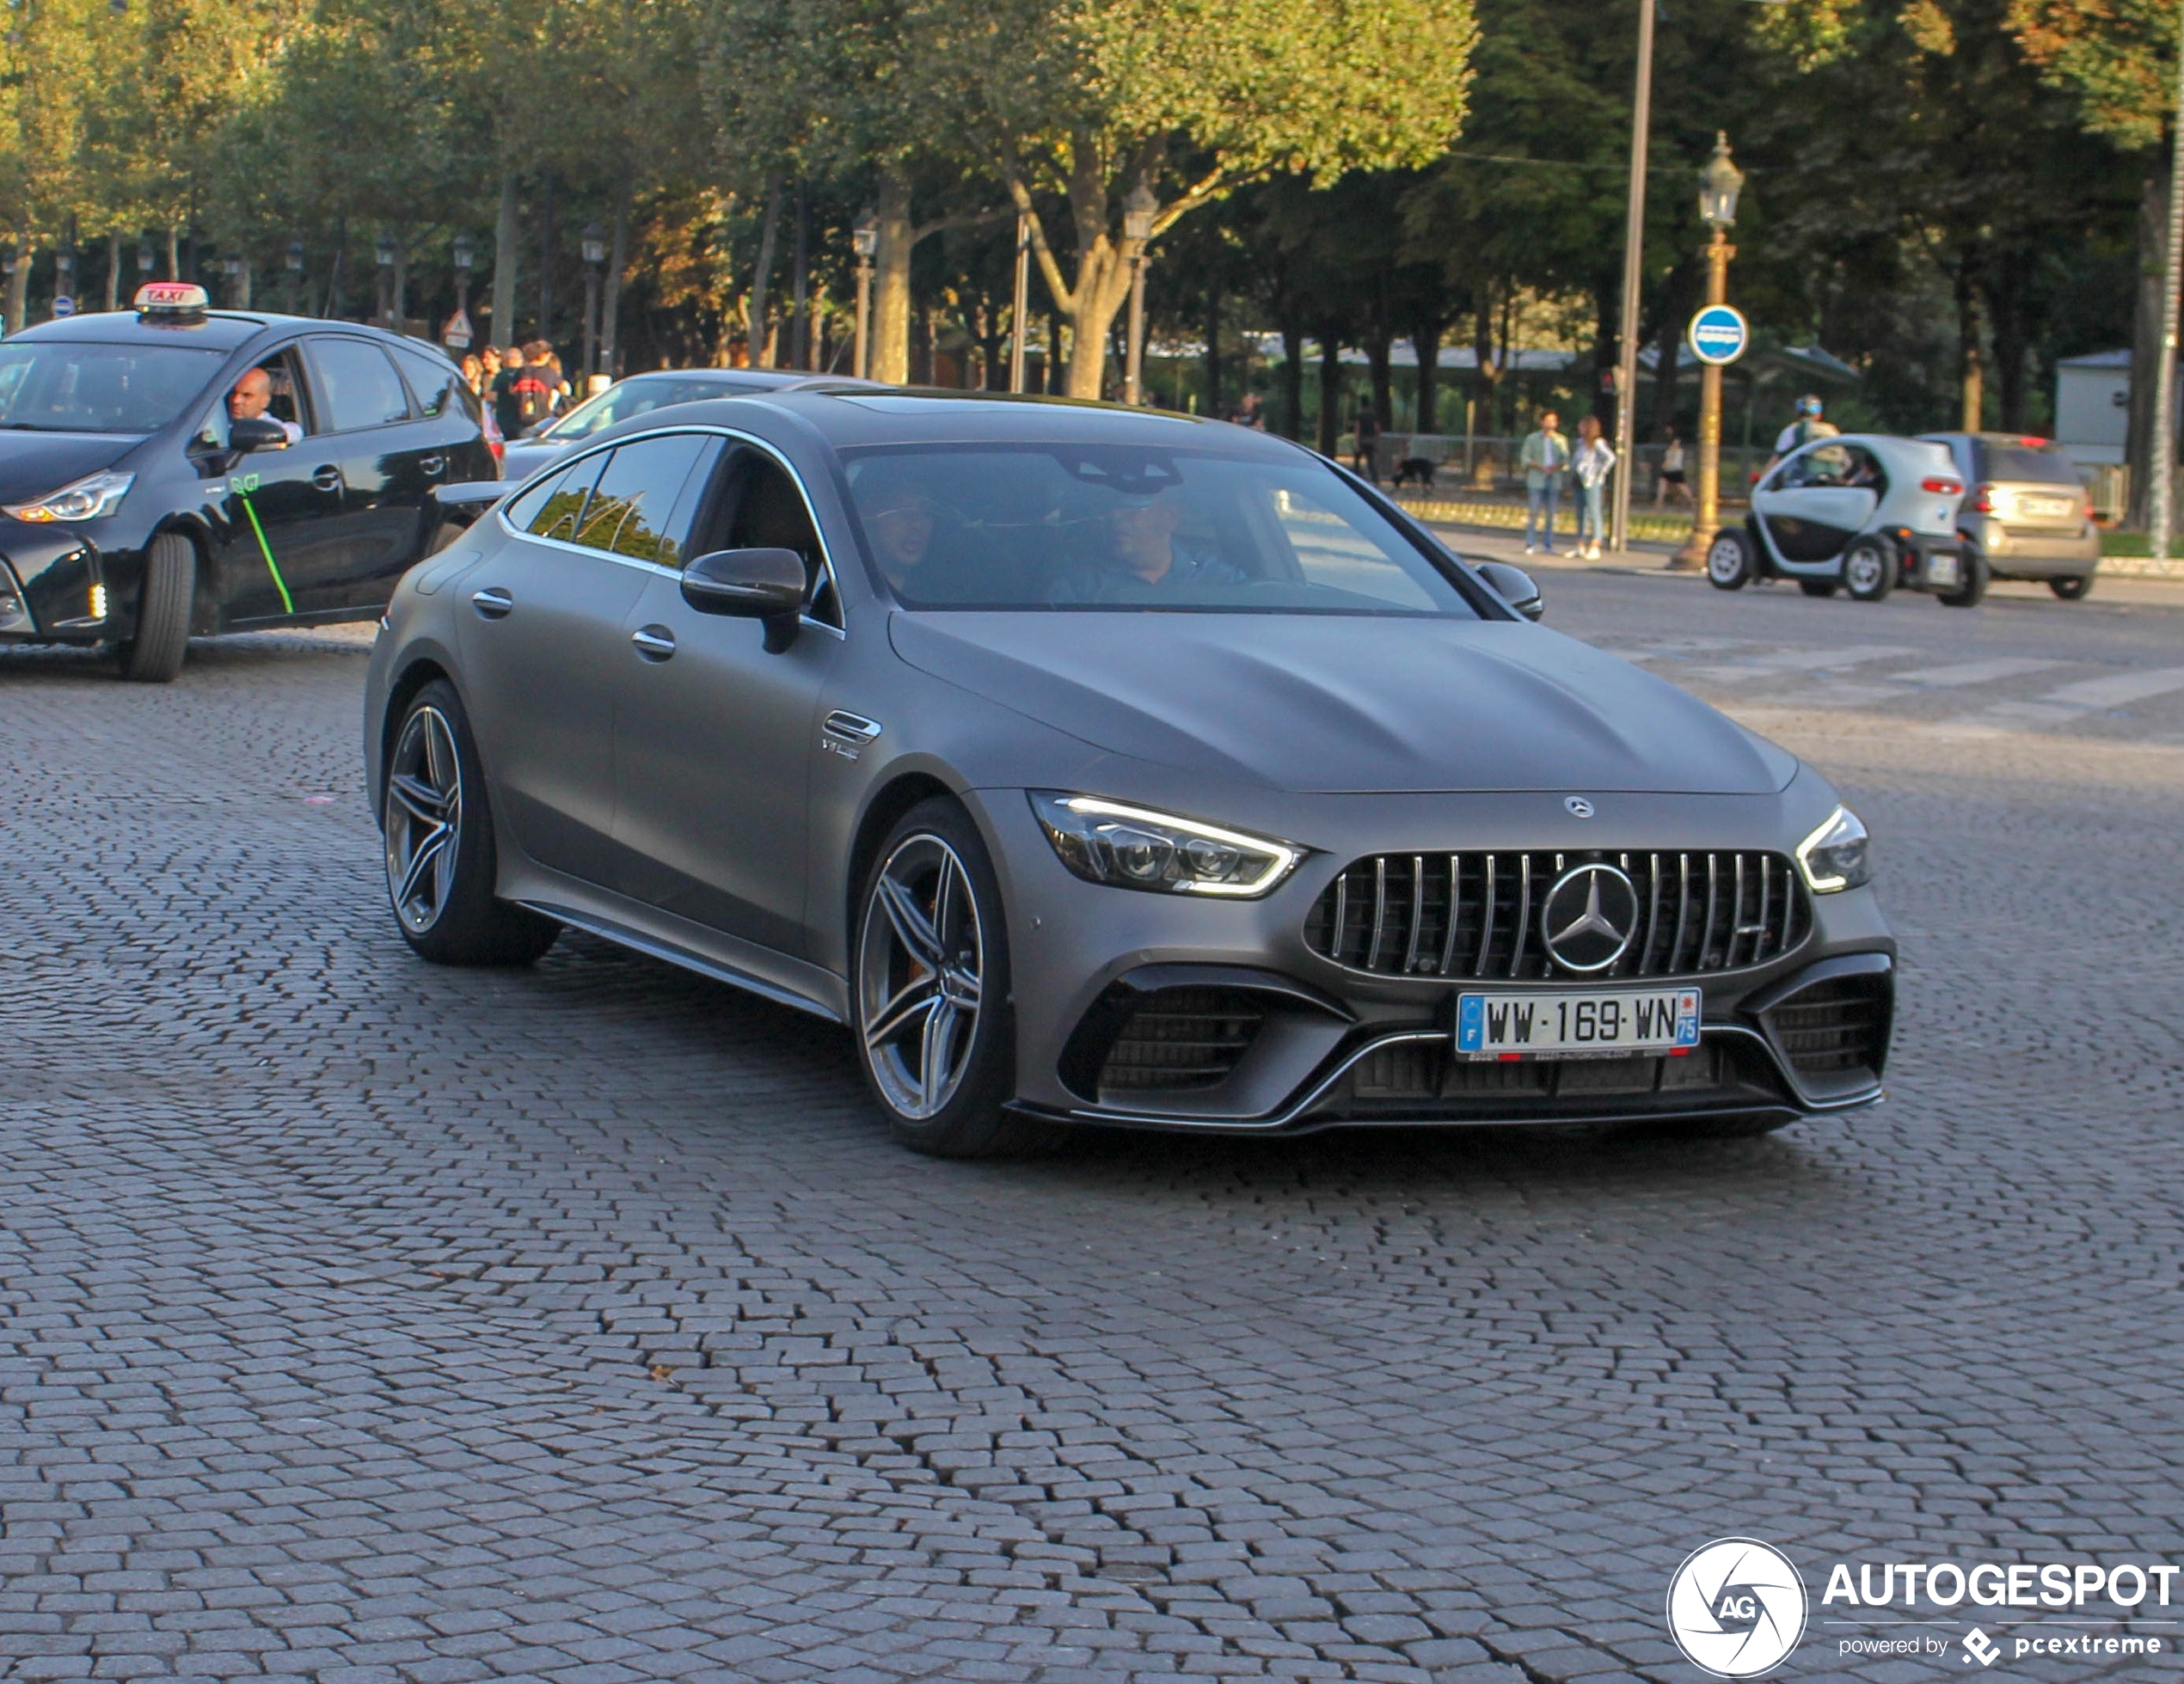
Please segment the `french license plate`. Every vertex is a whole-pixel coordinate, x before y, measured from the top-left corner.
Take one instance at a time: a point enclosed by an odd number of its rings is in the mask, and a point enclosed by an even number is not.
[[[1954,586],[1962,583],[1961,563],[1959,557],[1948,554],[1936,554],[1929,557],[1926,573],[1927,583],[1931,585]]]
[[[2021,498],[2019,505],[2028,518],[2057,518],[2067,517],[2076,512],[2078,505],[2069,500],[2034,498]]]
[[[1455,1040],[1457,1053],[1473,1060],[1560,1059],[1685,1051],[1699,1045],[1702,1000],[1699,989],[1644,991],[1464,994],[1458,995]]]

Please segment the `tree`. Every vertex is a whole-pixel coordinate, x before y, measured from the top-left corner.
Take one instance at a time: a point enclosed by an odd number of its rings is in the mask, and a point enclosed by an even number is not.
[[[1128,293],[1132,260],[1143,248],[1121,224],[1124,199],[1139,189],[1154,196],[1150,241],[1243,183],[1277,172],[1313,172],[1330,178],[1353,168],[1422,164],[1441,152],[1463,124],[1475,30],[1469,0],[925,0],[955,83],[946,89],[961,128],[1030,224],[1034,261],[1073,340],[1067,389],[1073,397],[1101,395],[1107,332]],[[1046,191],[1064,200],[1067,243],[1058,242],[1040,201]]]

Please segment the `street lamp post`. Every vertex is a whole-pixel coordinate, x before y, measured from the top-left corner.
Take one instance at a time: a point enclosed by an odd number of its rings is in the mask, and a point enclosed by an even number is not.
[[[1145,334],[1144,289],[1147,259],[1145,250],[1157,209],[1157,201],[1147,184],[1141,179],[1126,199],[1122,221],[1125,243],[1132,268],[1127,346],[1125,375],[1124,403],[1134,406],[1143,403],[1142,372]]]
[[[136,260],[140,282],[147,282],[151,279],[156,262],[156,250],[149,241],[141,241],[136,251]]]
[[[856,295],[853,374],[859,378],[866,378],[869,348],[869,310],[873,260],[876,251],[879,227],[877,211],[867,209],[854,225],[851,235],[856,260]]]
[[[1722,385],[1722,368],[1718,363],[1705,361],[1702,364],[1696,498],[1691,536],[1668,564],[1672,569],[1686,570],[1702,566],[1711,544],[1719,515]],[[1718,133],[1714,153],[1700,176],[1700,211],[1712,232],[1704,253],[1708,265],[1707,303],[1710,306],[1727,303],[1727,267],[1736,249],[1727,242],[1727,230],[1733,224],[1735,210],[1744,176],[1732,162],[1726,133]]]
[[[1010,363],[1009,384],[1010,392],[1021,393],[1026,389],[1029,264],[1031,253],[1030,217],[1020,212],[1016,224],[1016,242],[1012,304]]]
[[[247,309],[248,302],[247,285],[248,263],[240,254],[230,254],[222,260],[223,271],[227,279],[229,303],[231,309]]]
[[[64,244],[56,254],[56,314],[61,313],[58,307],[60,298],[70,300],[69,309],[73,309],[74,276],[76,266],[75,254],[71,248]]]
[[[1610,548],[1619,552],[1627,548],[1635,438],[1635,420],[1643,236],[1656,0],[1641,0],[1621,306],[1616,401],[1616,468],[1611,489]]]
[[[382,235],[375,243],[378,297],[378,311],[382,326],[394,327],[391,282],[396,255],[395,242],[390,236]]]
[[[586,268],[586,294],[582,364],[588,391],[591,377],[597,372],[598,330],[601,271],[606,254],[606,236],[604,230],[595,221],[586,224],[580,237],[581,252]]]
[[[2174,132],[2168,224],[2165,230],[2163,297],[2149,465],[2152,471],[2150,505],[2150,552],[2156,574],[2168,571],[2174,513],[2175,368],[2179,345],[2179,291],[2184,282],[2184,126],[2176,126]],[[2184,50],[2180,50],[2176,113],[2180,124],[2184,124]]]
[[[284,254],[285,281],[285,300],[286,313],[293,315],[298,313],[299,297],[305,266],[306,250],[299,236],[291,239]]]
[[[466,231],[457,234],[452,242],[451,254],[455,270],[457,300],[457,323],[467,335],[475,336],[468,315],[468,303],[476,250],[473,237]],[[469,341],[467,338],[464,346],[457,348],[467,349]]]

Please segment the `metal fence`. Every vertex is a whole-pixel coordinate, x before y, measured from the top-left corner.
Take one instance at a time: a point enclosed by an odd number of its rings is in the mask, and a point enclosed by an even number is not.
[[[1392,480],[1407,462],[1421,461],[1430,466],[1429,489],[1446,494],[1522,493],[1525,481],[1517,463],[1521,438],[1390,432],[1377,440],[1377,463],[1383,481]],[[1723,444],[1721,453],[1721,494],[1727,499],[1742,500],[1753,478],[1764,468],[1770,453],[1761,448]],[[1633,497],[1641,500],[1655,499],[1661,492],[1659,471],[1664,446],[1648,444],[1636,446]],[[1685,443],[1686,487],[1696,490],[1697,451],[1695,444]],[[1341,454],[1348,459],[1348,439]]]

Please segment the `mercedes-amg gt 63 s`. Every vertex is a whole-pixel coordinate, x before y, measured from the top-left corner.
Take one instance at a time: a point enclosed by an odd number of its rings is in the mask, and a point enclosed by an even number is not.
[[[443,964],[528,963],[573,926],[846,1025],[879,1107],[905,1145],[940,1154],[991,1153],[1057,1122],[1268,1135],[1353,1124],[1590,1124],[1740,1135],[1877,1099],[1891,1032],[1894,946],[1869,884],[1867,830],[1818,773],[1659,678],[1538,625],[1531,583],[1513,568],[1469,566],[1367,486],[1295,444],[1219,423],[1046,400],[819,388],[666,407],[598,434],[506,496],[398,586],[371,657],[364,738],[395,918],[417,953]]]

